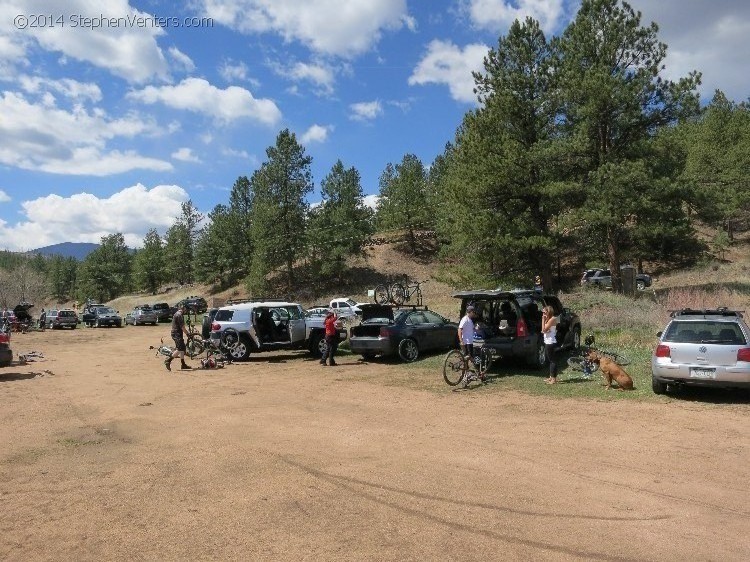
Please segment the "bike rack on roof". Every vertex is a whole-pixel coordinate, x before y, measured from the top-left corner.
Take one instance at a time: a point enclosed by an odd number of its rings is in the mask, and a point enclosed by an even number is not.
[[[731,310],[726,307],[719,307],[715,309],[695,309],[687,308],[672,310],[670,310],[670,317],[674,318],[678,316],[686,316],[690,315],[701,316],[726,316],[728,317],[733,316],[742,318],[745,311],[743,310]]]
[[[230,305],[246,303],[251,302],[288,302],[287,299],[274,298],[258,297],[253,298],[237,299],[229,299],[226,301],[226,305]]]

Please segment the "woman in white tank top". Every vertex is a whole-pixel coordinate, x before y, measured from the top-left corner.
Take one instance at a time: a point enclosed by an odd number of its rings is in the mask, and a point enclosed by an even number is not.
[[[556,336],[557,325],[559,320],[554,314],[554,309],[550,306],[544,306],[542,314],[542,331],[546,357],[549,364],[549,377],[544,381],[548,384],[553,384],[557,383],[557,366],[554,360],[554,349],[557,343]]]

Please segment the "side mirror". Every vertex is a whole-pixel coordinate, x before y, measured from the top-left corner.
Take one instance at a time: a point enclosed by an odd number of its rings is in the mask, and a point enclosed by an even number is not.
[[[662,333],[664,332],[660,331],[659,332],[658,331],[656,335],[659,339],[664,334]]]

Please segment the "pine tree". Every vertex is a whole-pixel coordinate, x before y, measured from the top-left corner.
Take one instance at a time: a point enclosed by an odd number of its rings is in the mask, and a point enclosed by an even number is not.
[[[162,240],[158,233],[155,229],[150,229],[144,237],[143,246],[134,256],[133,264],[134,276],[136,284],[139,289],[148,291],[155,295],[161,284],[166,280],[165,261],[165,251]]]

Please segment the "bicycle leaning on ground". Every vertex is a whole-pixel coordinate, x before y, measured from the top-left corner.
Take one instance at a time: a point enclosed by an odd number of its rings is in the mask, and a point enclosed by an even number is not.
[[[572,370],[584,373],[581,378],[592,379],[593,375],[599,368],[598,364],[589,360],[588,356],[591,351],[594,351],[609,358],[619,365],[624,366],[628,365],[630,361],[627,357],[619,353],[605,350],[594,347],[595,339],[592,333],[585,338],[584,345],[577,350],[576,354],[568,358],[567,364]]]
[[[455,386],[463,382],[465,388],[472,382],[475,381],[485,382],[487,373],[491,366],[493,358],[492,350],[482,345],[475,345],[474,350],[474,357],[470,357],[457,349],[452,350],[445,356],[443,367],[443,377],[446,383],[451,386]]]

